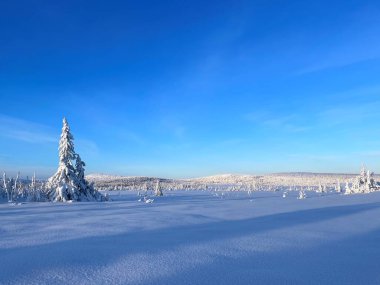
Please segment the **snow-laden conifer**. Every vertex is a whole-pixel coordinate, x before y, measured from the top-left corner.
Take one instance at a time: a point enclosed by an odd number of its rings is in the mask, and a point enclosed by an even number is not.
[[[162,188],[160,184],[160,181],[158,180],[156,181],[155,190],[155,196],[163,196]]]
[[[7,178],[5,171],[3,174],[3,188],[5,191],[7,195],[8,202],[12,202],[17,199],[17,190],[19,186],[18,182],[19,178],[19,173],[17,174],[16,179],[11,178]]]
[[[80,156],[79,154],[75,154],[75,173],[77,177],[77,188],[81,190],[81,195],[82,195],[81,199],[84,200],[106,200],[99,192],[95,190],[94,185],[93,183],[89,183],[85,178],[85,168],[83,168],[87,165],[82,161]]]
[[[343,194],[348,195],[353,193],[349,185],[349,183],[350,182],[346,181],[345,189],[345,193]]]
[[[342,189],[341,184],[339,178],[336,185],[336,186],[335,190],[336,188],[336,192],[341,193],[342,193]]]
[[[35,172],[32,177],[30,185],[28,187],[28,193],[27,200],[31,202],[36,202],[43,201],[43,193],[41,190],[41,182],[40,185],[37,185],[36,176]]]
[[[323,187],[321,183],[322,182],[318,182],[318,188],[316,192],[319,193],[323,193]]]
[[[6,191],[3,186],[4,186],[4,182],[2,181],[1,181],[0,186],[0,198],[5,198],[6,196]],[[2,177],[1,179],[3,179]]]
[[[74,146],[74,138],[71,133],[69,125],[65,117],[63,123],[62,131],[59,144],[59,166],[57,171],[48,181],[46,187],[48,190],[48,196],[51,201],[60,201],[64,202],[69,201],[84,201],[103,200],[104,198],[101,194],[94,189],[93,185],[87,182],[84,176],[84,168],[85,164],[81,159],[79,155],[75,153]]]

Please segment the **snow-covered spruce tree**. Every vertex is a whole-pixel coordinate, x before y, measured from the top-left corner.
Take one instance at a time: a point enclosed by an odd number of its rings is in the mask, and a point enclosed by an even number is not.
[[[252,192],[252,188],[248,185],[248,189],[247,192],[248,196],[251,196]]]
[[[79,154],[75,154],[75,173],[77,177],[77,187],[78,189],[82,189],[82,194],[84,194],[86,199],[89,200],[93,200],[102,201],[107,200],[105,196],[101,195],[94,187],[94,183],[89,183],[85,178],[85,164],[81,159]]]
[[[338,179],[335,189],[337,193],[342,193],[342,188],[340,182],[340,180]]]
[[[318,186],[318,188],[316,192],[319,193],[323,193],[323,188],[321,183],[319,181]]]
[[[6,197],[6,193],[3,187],[3,182],[1,178],[0,187],[0,198],[5,198]]]
[[[155,196],[163,196],[162,188],[160,184],[160,181],[158,180],[156,181],[155,190]]]
[[[349,185],[349,183],[350,182],[346,181],[345,189],[345,193],[343,194],[348,195],[353,193]]]
[[[3,174],[3,180],[2,178],[3,185],[3,189],[7,197],[8,202],[11,201],[11,194],[12,190],[11,190],[12,188],[10,179],[8,179],[5,172]]]
[[[39,182],[38,184],[36,178],[36,174],[34,173],[32,177],[31,182],[29,185],[28,190],[27,201],[32,202],[37,202],[46,201],[46,199],[44,191],[43,192],[44,187],[43,183]]]
[[[12,179],[7,178],[5,171],[3,174],[3,187],[7,195],[8,202],[13,202],[17,197],[17,191],[18,185],[19,175],[18,173],[16,179],[10,178]]]
[[[37,189],[36,181],[36,177],[35,172],[32,177],[31,182],[28,188],[28,195],[27,200],[33,202],[41,201],[40,200],[40,193],[38,187]]]
[[[49,199],[53,201],[60,201],[64,202],[69,201],[103,201],[105,197],[95,190],[93,186],[86,181],[84,175],[84,162],[82,162],[79,155],[75,153],[73,140],[74,140],[73,136],[70,131],[70,128],[66,119],[64,117],[62,131],[59,144],[59,166],[57,171],[48,181],[46,186]]]

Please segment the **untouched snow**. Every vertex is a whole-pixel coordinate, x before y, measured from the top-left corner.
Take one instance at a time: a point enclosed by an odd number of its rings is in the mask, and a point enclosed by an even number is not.
[[[71,203],[67,204],[47,203],[0,204],[0,284],[380,284],[380,192],[366,195],[339,195],[333,192],[323,196],[307,192],[307,199],[297,200],[298,192],[289,192],[285,199],[282,192],[256,192],[249,196],[244,192],[177,191],[164,193],[165,197],[155,197],[152,204],[139,202],[135,192],[111,192],[112,201],[100,203]]]

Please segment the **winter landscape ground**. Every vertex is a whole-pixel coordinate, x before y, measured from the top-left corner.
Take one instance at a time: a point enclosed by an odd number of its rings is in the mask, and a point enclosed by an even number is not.
[[[0,204],[0,265],[0,284],[379,284],[380,228],[380,193],[344,195],[333,192],[322,194],[310,192],[307,199],[297,200],[298,192],[290,192],[285,199],[282,191],[272,192],[258,191],[249,196],[246,192],[184,191],[169,191],[162,197],[155,197],[153,203],[140,202],[135,191],[111,191],[109,202]]]

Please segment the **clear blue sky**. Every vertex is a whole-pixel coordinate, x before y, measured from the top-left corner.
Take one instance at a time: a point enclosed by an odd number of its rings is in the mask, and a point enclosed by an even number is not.
[[[345,1],[143,1],[6,1],[0,1],[0,170],[19,171],[26,176],[36,171],[38,176],[48,176],[54,172],[58,163],[57,150],[63,115],[67,117],[74,135],[76,149],[87,163],[87,173],[101,172],[128,175],[150,175],[166,177],[189,177],[223,173],[260,173],[292,171],[339,172],[357,172],[363,162],[380,173],[380,1]]]

